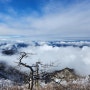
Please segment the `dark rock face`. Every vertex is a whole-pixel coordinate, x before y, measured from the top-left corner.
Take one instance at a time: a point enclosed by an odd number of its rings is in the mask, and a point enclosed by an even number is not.
[[[24,43],[16,43],[18,49],[19,48],[25,48],[29,46],[28,44]]]
[[[8,55],[12,55],[16,53],[18,51],[16,46],[14,45],[12,45],[3,49],[2,50],[2,54]]]
[[[17,43],[11,44],[7,43],[5,44],[0,45],[4,48],[2,48],[0,47],[2,54],[7,55],[13,55],[19,52],[19,49],[28,47],[29,45],[25,43]]]
[[[4,50],[3,49],[2,54],[8,55],[12,55],[16,53],[16,51],[14,50]]]
[[[7,65],[3,62],[0,62],[0,78],[8,79],[15,82],[20,83],[25,83],[23,82],[27,80],[24,80],[28,77],[25,73],[21,72],[18,70],[12,67]]]
[[[48,83],[52,81],[52,79],[50,73],[46,73],[41,76],[43,82],[44,81],[46,83]]]

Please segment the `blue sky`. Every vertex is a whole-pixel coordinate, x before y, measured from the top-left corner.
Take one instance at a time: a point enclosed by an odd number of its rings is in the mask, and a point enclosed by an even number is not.
[[[54,39],[54,38],[58,39],[62,37],[89,37],[90,35],[90,0],[0,0],[0,35],[3,36],[31,36],[32,40],[33,38],[38,39],[36,38],[43,39]]]

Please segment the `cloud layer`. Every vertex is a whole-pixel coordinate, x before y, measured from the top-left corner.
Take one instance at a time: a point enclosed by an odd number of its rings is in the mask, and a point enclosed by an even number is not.
[[[34,37],[36,37],[36,40],[39,35],[41,38],[48,39],[45,37],[49,36],[53,37],[52,36],[60,38],[61,37],[89,37],[90,35],[90,2],[88,0],[80,2],[65,5],[64,4],[59,2],[59,3],[52,0],[52,1],[40,8],[41,12],[34,11],[31,13],[27,13],[24,11],[21,15],[11,7],[7,8],[8,14],[2,13],[0,13],[0,35],[26,35]]]
[[[62,44],[64,43],[68,44],[68,43],[72,46],[62,47],[56,47],[58,46],[53,47],[52,45],[50,46],[45,42],[38,42],[41,43],[41,46],[34,46],[35,43],[33,42],[29,42],[28,40],[28,43],[30,46],[23,48],[17,48],[13,47],[16,49],[18,49],[19,52],[21,52],[34,53],[34,55],[32,55],[28,54],[28,57],[23,59],[23,62],[27,63],[29,65],[35,64],[35,62],[39,61],[43,64],[45,65],[49,64],[49,65],[53,63],[54,67],[50,67],[45,69],[49,71],[56,70],[60,70],[67,67],[75,69],[76,73],[83,75],[90,75],[90,49],[89,45],[90,47],[90,42],[85,41],[77,42],[73,41],[75,42],[61,42]],[[17,63],[15,62],[18,62],[20,56],[19,53],[12,55],[11,56],[7,55],[1,53],[2,49],[12,48],[13,45],[15,45],[15,43],[20,43],[20,42],[22,43],[21,41],[13,42],[7,40],[5,41],[2,43],[1,42],[0,53],[0,61],[4,61],[11,65],[15,66],[16,67],[17,67]],[[83,45],[87,44],[87,46],[83,46],[82,48],[77,47],[73,47],[72,44],[77,45]],[[5,42],[6,43],[6,42],[9,44],[5,44],[3,43]],[[23,43],[26,43],[26,42],[23,41]],[[43,68],[44,67],[40,68],[43,69]]]

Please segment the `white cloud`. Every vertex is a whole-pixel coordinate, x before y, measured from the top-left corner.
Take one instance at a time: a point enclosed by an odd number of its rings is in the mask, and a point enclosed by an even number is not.
[[[46,63],[50,64],[48,63],[52,62],[58,67],[51,68],[52,70],[57,69],[55,70],[59,69],[59,70],[66,67],[73,68],[75,69],[77,73],[82,74],[82,75],[87,74],[89,75],[90,73],[90,62],[89,57],[90,59],[90,52],[89,54],[90,50],[90,47],[86,47],[88,46],[82,48],[81,50],[81,48],[67,47],[59,47],[61,48],[57,47],[54,47],[46,45],[38,47],[28,47],[27,49],[23,49],[23,51],[30,52],[28,53],[32,52],[37,54],[32,56],[33,57],[29,57],[26,59],[25,57],[24,62],[33,63],[39,60],[43,63],[48,64]],[[49,69],[50,71],[50,68]]]
[[[36,64],[34,63],[38,61],[38,60],[42,62],[42,64],[46,64],[55,63],[53,64],[57,67],[46,68],[49,70],[59,70],[67,67],[75,69],[76,72],[82,75],[90,75],[90,47],[86,46],[85,46],[82,48],[74,47],[70,46],[66,47],[55,47],[49,46],[44,42],[45,45],[36,47],[35,46],[31,46],[31,45],[35,43],[29,42],[29,41],[27,42],[31,44],[30,45],[29,47],[25,48],[23,48],[19,49],[19,52],[24,52],[22,51],[29,53],[33,53],[36,55],[29,55],[29,57],[23,59],[23,62],[27,63],[29,65]],[[16,54],[11,56],[7,56],[0,54],[0,61],[2,61],[2,60],[6,62],[11,65],[16,66],[17,66],[17,63],[14,62],[18,62],[19,54]],[[81,43],[83,42],[79,42],[78,45],[80,44],[81,45],[82,43],[82,46],[85,42]],[[9,45],[13,45],[13,43],[10,44],[9,42],[8,46],[9,47],[10,47]],[[4,48],[5,46],[6,45],[2,46]],[[86,43],[90,44],[90,43],[87,42]],[[63,43],[68,43],[66,42],[65,42]],[[74,42],[75,44],[77,43],[75,42]],[[10,63],[8,61],[9,59]],[[71,41],[70,43],[72,43]]]
[[[74,4],[72,5],[67,7],[67,8],[60,6],[59,8],[59,4],[56,8],[56,2],[54,6],[54,4],[49,4],[46,6],[42,8],[43,14],[42,16],[39,16],[37,12],[31,13],[33,14],[27,14],[26,16],[26,14],[22,16],[18,16],[13,9],[10,9],[9,12],[14,12],[16,16],[14,17],[7,15],[0,14],[0,19],[4,21],[0,23],[0,34],[3,35],[10,34],[14,35],[12,34],[21,35],[32,35],[34,36],[39,35],[43,36],[48,35],[63,36],[61,37],[67,36],[65,37],[72,36],[81,36],[79,37],[89,36],[90,34],[90,6],[89,8],[90,4],[90,3],[82,2],[84,3],[80,3]]]

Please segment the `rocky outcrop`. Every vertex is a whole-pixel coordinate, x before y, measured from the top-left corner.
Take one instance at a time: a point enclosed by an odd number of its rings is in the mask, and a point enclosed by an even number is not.
[[[71,79],[76,79],[80,76],[76,75],[76,74],[74,70],[75,69],[66,68],[59,71],[55,71],[53,74],[52,72],[52,78],[65,79],[63,80],[69,81]]]
[[[73,80],[75,80],[80,77],[75,73],[75,71],[74,70],[69,68],[67,68],[57,71],[55,71],[51,73],[46,73],[42,75],[44,76],[42,76],[46,83],[49,82],[54,81],[56,79],[64,80],[68,82],[68,81]]]

